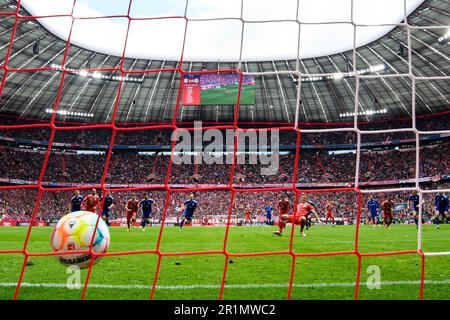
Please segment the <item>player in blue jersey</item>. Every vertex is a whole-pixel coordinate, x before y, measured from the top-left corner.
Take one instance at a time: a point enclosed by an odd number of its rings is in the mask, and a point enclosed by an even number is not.
[[[270,225],[272,222],[272,215],[274,208],[271,206],[269,205],[265,207],[266,217],[265,223],[268,225]]]
[[[379,212],[380,208],[380,204],[377,200],[372,197],[370,197],[367,203],[368,212],[370,213],[370,217],[373,225],[375,227],[376,225],[380,226]]]
[[[108,226],[110,225],[109,220],[109,216],[110,218],[111,211],[114,205],[114,198],[111,196],[109,192],[106,192],[105,195],[102,212],[102,219],[105,221]]]
[[[190,223],[195,212],[195,211],[198,207],[198,202],[193,198],[195,197],[193,193],[189,195],[189,199],[184,202],[183,207],[183,218],[180,224],[180,229],[182,228],[185,223]]]
[[[80,191],[79,190],[75,190],[75,194],[71,199],[69,206],[69,211],[71,212],[80,211],[82,206],[83,198],[84,197],[80,195]]]
[[[145,198],[141,201],[139,205],[142,211],[142,216],[141,223],[142,231],[145,231],[146,226],[149,224],[151,225],[151,223],[150,218],[153,212],[153,205],[155,205],[157,211],[159,211],[159,207],[158,205],[153,199],[151,194],[146,194]]]
[[[413,215],[414,220],[417,227],[418,229],[419,213],[419,209],[420,197],[415,189],[412,194],[409,196],[408,201],[408,206],[411,211]]]
[[[439,192],[435,197],[435,209],[436,213],[434,221],[435,219],[436,228],[439,229],[440,220],[442,217],[442,219],[445,224],[446,217],[448,213],[449,205],[449,197],[441,192]]]

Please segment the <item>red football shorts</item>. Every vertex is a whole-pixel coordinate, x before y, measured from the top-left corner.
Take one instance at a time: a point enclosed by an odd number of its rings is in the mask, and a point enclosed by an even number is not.
[[[135,218],[136,212],[128,212],[127,210],[126,216],[128,221],[132,219],[134,216]]]
[[[298,224],[296,225],[301,225],[306,223],[306,216],[299,216],[289,215],[288,220],[288,222]]]
[[[384,213],[384,218],[385,220],[389,219],[392,223],[393,219],[393,214],[391,213]]]

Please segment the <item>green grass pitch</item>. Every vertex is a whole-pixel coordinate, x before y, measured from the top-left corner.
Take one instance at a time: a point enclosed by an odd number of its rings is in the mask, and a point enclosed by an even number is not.
[[[229,86],[201,91],[201,105],[236,105],[238,92],[239,90],[239,85],[229,85]],[[240,104],[243,105],[248,105],[255,104],[255,91],[254,86],[248,85],[242,85],[241,91]]]
[[[218,299],[225,259],[221,254],[163,257],[154,299]],[[252,257],[230,257],[223,299],[286,299],[292,260],[290,254]],[[156,254],[136,254],[110,257],[104,257],[94,267],[85,299],[149,299],[151,284],[153,280],[157,259]],[[353,299],[357,262],[356,255],[317,257],[300,257],[296,259],[294,285],[291,299]],[[404,255],[368,257],[362,259],[360,299],[418,299],[421,259],[417,253]],[[65,267],[60,264],[55,257],[30,257],[18,299],[80,299],[82,289],[68,289],[65,285],[69,276]],[[161,252],[180,252],[223,249],[225,227],[188,227],[181,230],[175,227],[164,227],[161,245]],[[313,226],[305,238],[301,238],[297,226],[293,245],[294,251],[302,253],[350,250],[354,248],[355,226]],[[417,249],[417,232],[414,225],[393,225],[390,230],[362,225],[360,231],[360,252],[375,252],[405,250]],[[275,227],[230,227],[227,249],[230,253],[277,251],[288,250],[290,227],[281,238],[271,234]],[[424,299],[448,299],[450,295],[450,256],[426,257],[426,267]],[[108,252],[155,249],[159,227],[148,228],[146,232],[136,229],[129,233],[123,228],[111,228],[111,244]],[[0,299],[11,299],[18,279],[23,261],[23,254],[0,254]],[[450,251],[450,225],[442,225],[439,231],[432,225],[424,225],[423,236],[423,248],[425,252],[437,252]],[[0,250],[21,249],[28,228],[2,227],[0,231]],[[49,252],[51,227],[34,227],[32,231],[28,252]],[[381,273],[381,289],[369,289],[366,284],[368,277],[368,266],[379,266]],[[85,280],[86,270],[81,271],[81,281]]]

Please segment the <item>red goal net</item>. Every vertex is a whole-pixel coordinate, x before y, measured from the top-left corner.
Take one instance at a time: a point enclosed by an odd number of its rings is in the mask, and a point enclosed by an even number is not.
[[[277,124],[273,123],[268,126],[260,127],[240,123],[239,118],[243,78],[248,75],[262,76],[288,74],[298,79],[317,77],[333,77],[333,74],[305,74],[300,71],[299,62],[295,71],[249,72],[243,70],[241,60],[237,69],[222,69],[190,72],[184,69],[184,53],[187,30],[191,21],[186,15],[179,17],[134,17],[130,12],[134,0],[129,1],[128,11],[118,17],[128,20],[126,40],[130,37],[130,26],[133,21],[180,18],[184,19],[185,31],[183,46],[178,63],[175,68],[167,68],[130,70],[125,65],[127,41],[125,41],[120,62],[115,68],[87,68],[82,71],[89,74],[100,73],[113,73],[118,75],[118,86],[111,114],[106,123],[81,124],[74,126],[57,120],[60,108],[61,95],[69,74],[73,74],[74,70],[67,68],[68,63],[73,25],[77,19],[105,19],[111,17],[103,16],[77,18],[73,13],[78,2],[74,0],[72,10],[65,15],[43,16],[22,15],[19,0],[11,7],[1,7],[0,17],[14,19],[10,42],[5,49],[5,55],[1,66],[2,76],[0,91],[1,96],[8,80],[8,76],[13,73],[34,73],[46,71],[60,74],[60,82],[55,101],[49,108],[51,115],[50,121],[30,124],[14,124],[0,125],[0,130],[12,129],[23,130],[34,128],[45,128],[51,131],[39,175],[33,183],[20,185],[1,185],[0,190],[17,189],[29,189],[36,190],[38,194],[22,249],[18,250],[0,250],[0,254],[23,254],[23,262],[13,298],[18,299],[26,270],[30,258],[37,256],[55,256],[70,253],[88,253],[92,256],[117,256],[135,254],[153,254],[157,256],[157,262],[148,298],[153,299],[160,275],[161,263],[166,257],[196,255],[224,255],[223,272],[217,298],[223,299],[230,259],[234,257],[248,257],[278,255],[291,257],[291,267],[285,298],[291,299],[297,260],[302,257],[352,255],[357,258],[357,270],[354,282],[354,299],[358,299],[361,277],[362,261],[367,257],[402,255],[408,254],[421,256],[419,300],[423,298],[425,275],[425,264],[427,255],[446,255],[450,252],[425,253],[421,246],[421,219],[419,218],[417,249],[386,252],[361,252],[359,244],[361,215],[363,195],[382,192],[401,192],[417,190],[422,200],[423,195],[447,190],[425,190],[420,187],[419,166],[420,161],[419,142],[420,134],[441,133],[450,133],[448,130],[422,132],[416,127],[415,102],[413,97],[412,116],[412,126],[407,128],[366,131],[358,127],[359,108],[358,95],[363,80],[384,76],[359,74],[356,69],[349,71],[356,82],[356,89],[353,119],[353,125],[340,127],[332,126],[322,129],[315,129],[304,126],[298,121],[301,110],[300,94],[302,89],[302,81],[298,81],[295,117],[288,123]],[[155,249],[118,252],[96,253],[92,250],[94,236],[91,241],[91,250],[37,253],[29,250],[30,238],[44,194],[62,191],[87,190],[97,187],[103,193],[114,192],[165,191],[161,220]],[[235,199],[245,193],[260,193],[263,192],[288,192],[294,196],[294,207],[298,204],[300,195],[304,193],[332,193],[351,192],[356,195],[356,228],[352,250],[305,253],[298,253],[294,248],[294,236],[300,227],[293,225],[289,233],[290,240],[288,250],[279,251],[247,252],[233,252],[229,247],[229,236],[232,217],[235,217],[234,207]],[[196,132],[212,129],[225,130],[233,130],[232,161],[226,183],[218,185],[186,184],[174,187],[170,180],[173,173],[173,159],[177,141],[173,138],[171,154],[161,184],[115,187],[108,184],[107,180],[118,135],[141,131],[157,129],[171,130],[176,138],[180,131]],[[228,217],[225,221],[226,230],[224,235],[222,249],[186,252],[167,252],[162,249],[162,242],[172,195],[178,193],[227,191],[230,195]],[[92,129],[107,129],[112,132],[106,154],[106,160],[99,182],[60,187],[49,187],[44,180],[45,173],[49,168],[49,160],[56,133],[60,132]],[[382,189],[361,189],[360,180],[361,138],[376,133],[398,133],[409,132],[415,136],[416,170],[412,187],[398,187]],[[303,173],[299,165],[302,154],[301,141],[304,134],[321,133],[336,134],[348,131],[357,136],[355,180],[346,187],[322,188],[314,189],[303,187],[298,182]],[[239,163],[237,165],[239,134],[248,130],[276,132],[290,132],[294,138],[295,156],[293,168],[282,174],[287,176],[288,183],[277,185],[265,185],[242,188],[236,178],[239,173]],[[121,96],[127,77],[138,77],[157,72],[173,72],[177,74],[179,83],[176,100],[171,123],[150,123],[133,126],[118,123],[117,118]],[[218,122],[197,129],[193,123],[180,122],[178,118],[181,106],[185,75],[222,74],[237,74],[239,81],[236,102],[234,106],[232,122]],[[11,57],[20,25],[27,21],[56,18],[69,18],[72,22],[68,36],[61,65],[48,65],[38,68],[22,68],[10,67],[8,63]],[[81,299],[85,298],[94,264],[93,258],[88,268]],[[412,81],[414,91],[417,76],[413,74],[410,63],[407,75]],[[409,32],[415,28],[408,24],[406,16],[404,21],[398,24]],[[103,197],[99,212],[99,219],[105,201]],[[445,77],[428,77],[429,80],[447,78]],[[353,48],[353,57],[356,61],[356,48]],[[411,56],[411,48],[407,49]]]

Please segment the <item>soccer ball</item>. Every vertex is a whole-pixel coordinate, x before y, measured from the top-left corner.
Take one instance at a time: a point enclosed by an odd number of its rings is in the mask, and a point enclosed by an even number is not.
[[[64,216],[59,220],[52,233],[51,238],[51,245],[54,251],[58,252],[76,250],[89,250],[90,244],[98,218],[97,214],[85,211],[77,211]],[[110,236],[108,228],[105,222],[101,219],[99,219],[97,230],[93,243],[93,251],[96,253],[105,253],[108,248],[110,240]],[[76,254],[70,254],[58,255],[58,258],[61,263],[67,266],[75,265],[81,268],[85,268],[89,266],[92,256],[88,253],[78,253]],[[101,257],[96,256],[94,263],[98,262]]]

